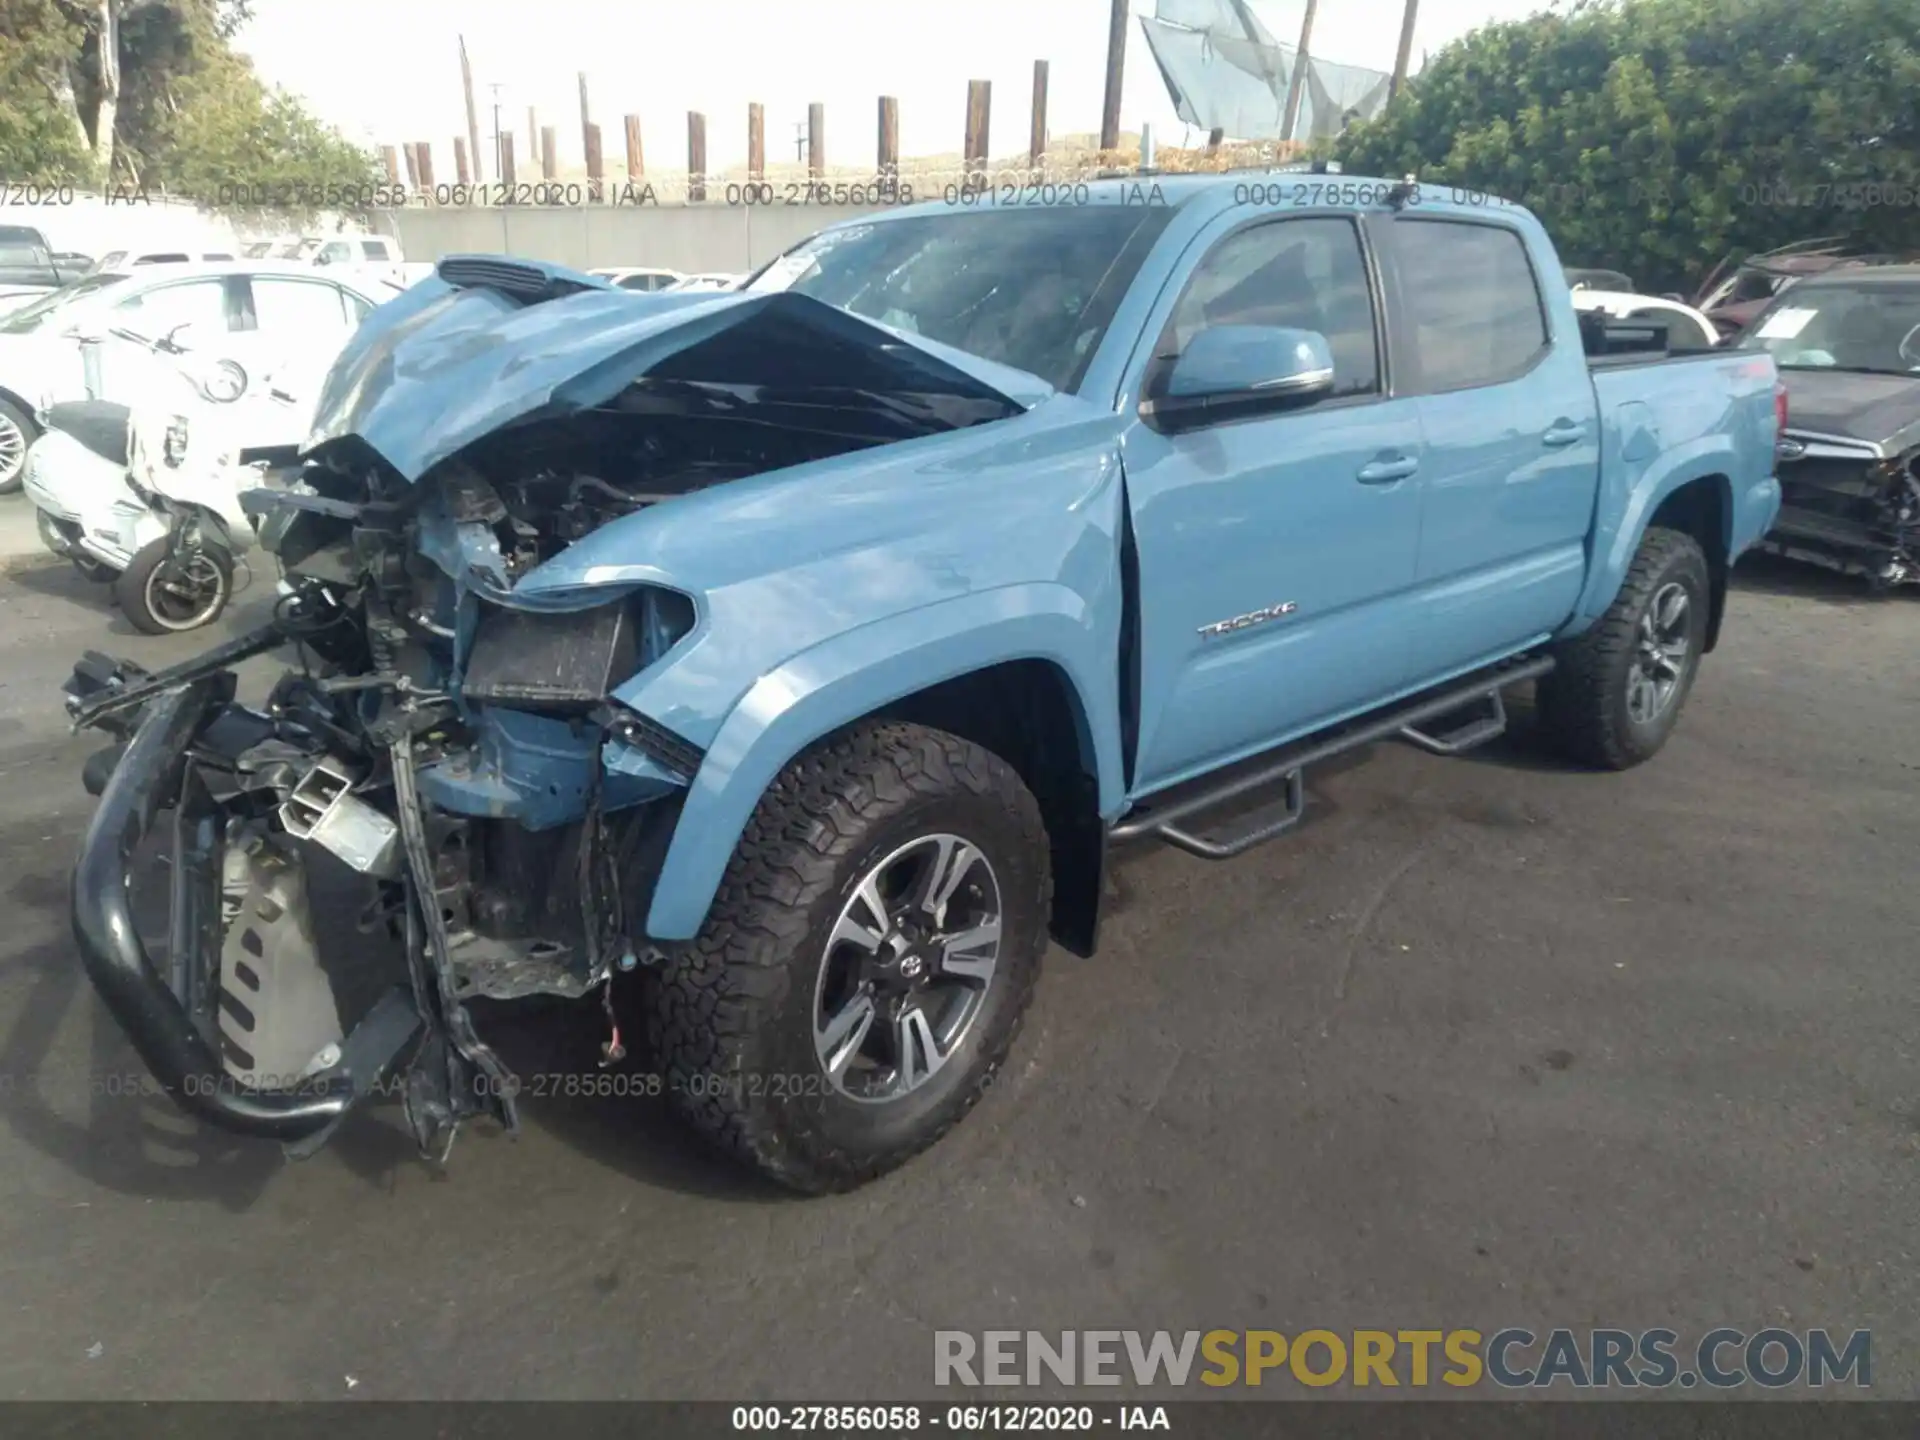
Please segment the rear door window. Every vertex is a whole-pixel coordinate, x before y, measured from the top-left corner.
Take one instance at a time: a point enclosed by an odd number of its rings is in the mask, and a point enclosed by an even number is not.
[[[1516,379],[1533,367],[1549,348],[1549,334],[1540,288],[1520,234],[1503,226],[1402,217],[1386,228],[1398,280],[1402,331],[1417,388],[1426,394],[1489,386]]]
[[[253,307],[257,327],[265,332],[327,334],[348,328],[355,321],[346,304],[345,293],[337,286],[327,282],[273,277],[255,277],[252,281]]]

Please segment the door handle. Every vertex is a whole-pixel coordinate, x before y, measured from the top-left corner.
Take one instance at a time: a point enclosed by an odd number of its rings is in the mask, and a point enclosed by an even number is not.
[[[1586,425],[1566,420],[1557,420],[1542,436],[1543,443],[1550,448],[1560,448],[1580,442],[1586,435]]]
[[[1407,478],[1415,474],[1419,466],[1418,457],[1389,455],[1380,457],[1362,467],[1357,474],[1358,482],[1365,484],[1384,484]]]

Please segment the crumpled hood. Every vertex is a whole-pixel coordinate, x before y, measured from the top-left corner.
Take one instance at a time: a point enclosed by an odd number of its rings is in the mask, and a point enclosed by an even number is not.
[[[372,313],[344,349],[322,388],[305,454],[356,436],[410,482],[473,442],[510,424],[604,404],[642,376],[779,388],[829,387],[998,401],[1017,414],[1053,393],[1035,376],[896,331],[793,292],[639,294],[557,266],[498,257],[448,257],[429,278]]]

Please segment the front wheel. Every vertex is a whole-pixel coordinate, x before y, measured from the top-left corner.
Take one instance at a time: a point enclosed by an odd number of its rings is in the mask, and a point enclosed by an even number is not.
[[[0,494],[9,494],[19,491],[24,483],[26,452],[40,432],[32,417],[12,402],[0,398]]]
[[[161,536],[143,547],[115,582],[114,595],[119,607],[135,627],[146,634],[176,633],[200,628],[213,622],[222,613],[232,593],[233,563],[223,548],[210,544],[176,550],[174,536]]]
[[[1006,761],[970,742],[926,727],[889,723],[857,726],[800,757],[775,781],[756,809],[698,938],[668,954],[649,978],[648,1035],[677,1108],[694,1126],[735,1156],[792,1188],[812,1193],[851,1189],[901,1165],[944,1135],[981,1098],[1015,1039],[1040,969],[1051,894],[1048,840],[1037,801]]]
[[[1539,714],[1553,742],[1573,759],[1605,769],[1624,770],[1648,760],[1663,747],[1677,723],[1704,654],[1711,597],[1711,579],[1705,554],[1693,536],[1663,527],[1649,528],[1610,609],[1593,627],[1561,648],[1556,669],[1539,682]]]

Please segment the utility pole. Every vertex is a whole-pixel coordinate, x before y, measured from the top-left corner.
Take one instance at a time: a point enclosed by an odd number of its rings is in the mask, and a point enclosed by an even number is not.
[[[1121,95],[1128,22],[1128,0],[1111,0],[1110,28],[1106,68],[1103,114],[1099,146],[1104,153],[1118,149],[1121,103]]]
[[[1406,0],[1395,68],[1390,82],[1389,100],[1396,99],[1405,86],[1410,59],[1416,22],[1418,0]]]
[[[480,173],[480,155],[479,138],[472,72],[463,35],[458,37],[463,87],[468,145],[474,169],[473,182],[482,182],[485,178]]]
[[[1306,0],[1305,9],[1283,118],[1282,138],[1288,142],[1295,139],[1310,54],[1311,34],[1317,7],[1317,0]]]
[[[489,87],[493,96],[493,136],[495,155],[495,173],[498,180],[505,180],[505,167],[503,161],[502,133],[500,124],[501,116],[500,96],[503,86],[495,81]]]

